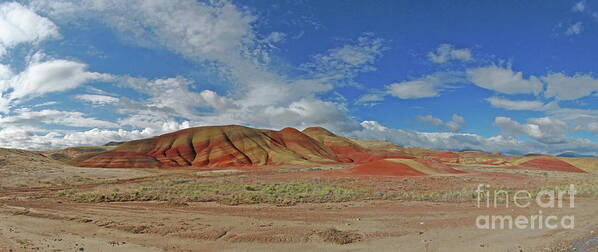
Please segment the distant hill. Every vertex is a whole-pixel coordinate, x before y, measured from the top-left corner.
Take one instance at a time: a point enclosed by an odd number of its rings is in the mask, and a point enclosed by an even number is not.
[[[572,152],[563,152],[565,153],[558,154],[557,157],[569,157],[586,158],[593,158],[596,156],[588,155],[579,154]]]
[[[117,146],[122,144],[126,142],[123,141],[119,142],[115,141],[110,141],[112,142],[109,142],[103,145],[104,146]]]

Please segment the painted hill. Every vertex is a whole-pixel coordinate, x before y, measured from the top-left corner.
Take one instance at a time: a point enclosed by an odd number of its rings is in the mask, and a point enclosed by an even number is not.
[[[536,158],[521,163],[518,167],[523,169],[534,170],[553,171],[570,172],[585,173],[585,171],[557,158],[551,157],[542,157]]]
[[[314,165],[348,163],[357,165],[349,172],[358,175],[406,176],[461,173],[452,166],[462,163],[492,165],[515,169],[580,172],[584,171],[562,160],[548,155],[506,156],[471,151],[458,153],[417,148],[404,148],[384,141],[370,140],[355,140],[339,136],[321,127],[311,127],[301,131],[291,128],[286,128],[279,131],[252,128],[235,125],[226,126],[208,126],[185,129],[151,138],[125,142],[117,146],[76,147],[44,153],[48,157],[69,164],[84,167],[119,168],[142,168],[195,167],[234,167],[268,165]]]
[[[288,128],[278,131],[258,129],[234,125],[227,126],[212,126],[191,128],[151,138],[127,142],[120,145],[111,150],[101,153],[78,163],[77,166],[94,167],[133,167],[138,168],[200,166],[220,167],[231,166],[264,165],[299,164],[353,162],[355,153],[367,153],[369,150],[344,137],[338,136],[323,128],[309,128],[301,132],[292,128]]]
[[[386,159],[377,160],[356,166],[348,170],[353,174],[357,175],[384,176],[420,176],[425,175],[448,174],[458,174],[463,172],[433,161],[423,160],[415,158],[390,158]]]

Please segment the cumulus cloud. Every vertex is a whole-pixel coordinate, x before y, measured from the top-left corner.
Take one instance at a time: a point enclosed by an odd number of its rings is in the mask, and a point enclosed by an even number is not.
[[[289,77],[269,65],[269,48],[275,43],[283,40],[285,35],[281,33],[272,33],[262,39],[255,33],[253,25],[257,17],[227,1],[198,2],[193,0],[149,1],[138,0],[118,2],[107,0],[59,1],[35,0],[30,4],[37,10],[52,17],[58,23],[77,22],[81,20],[95,19],[115,29],[125,41],[141,46],[165,48],[201,64],[207,63],[218,68],[232,88],[224,95],[208,90],[195,91],[190,88],[193,84],[182,77],[151,80],[127,80],[125,84],[149,96],[145,101],[121,99],[121,113],[130,113],[131,117],[120,121],[132,123],[146,121],[153,115],[155,120],[162,121],[175,116],[196,122],[220,124],[225,123],[249,124],[262,127],[279,127],[277,115],[290,126],[300,127],[309,123],[333,125],[337,129],[354,129],[358,123],[348,116],[343,103],[321,100],[317,95],[329,91],[338,83],[348,83],[359,73],[373,70],[373,64],[384,49],[382,40],[370,34],[366,34],[352,41],[312,57],[312,61],[300,66],[307,74],[299,77]],[[310,111],[317,107],[330,118],[328,122]],[[279,116],[281,110],[294,116]],[[204,108],[211,109],[217,113],[211,113]],[[130,118],[144,118],[142,121]]]
[[[527,93],[538,94],[543,90],[543,84],[537,77],[531,76],[527,79],[524,78],[522,72],[515,72],[510,68],[504,68],[494,65],[491,66],[468,69],[466,72],[472,83],[483,88],[507,94],[523,94]]]
[[[157,45],[164,46],[186,57],[204,60],[222,59],[228,55],[232,55],[239,52],[244,42],[250,42],[254,35],[251,30],[251,23],[256,19],[251,15],[241,10],[231,3],[225,1],[219,2],[201,3],[191,0],[153,1],[132,0],[128,1],[94,0],[32,0],[31,4],[35,9],[50,16],[60,22],[76,22],[83,19],[96,19],[117,30],[127,41],[138,45],[151,47]]]
[[[117,124],[110,122],[89,117],[86,117],[82,112],[74,112],[45,109],[40,111],[32,111],[28,109],[21,109],[16,111],[16,115],[0,117],[0,125],[26,125],[40,123],[77,127],[95,127],[112,128],[117,127]]]
[[[590,74],[578,74],[571,76],[567,76],[561,73],[552,73],[542,78],[543,81],[546,82],[547,86],[544,96],[547,97],[554,97],[561,100],[572,100],[591,95],[598,90],[598,79],[593,78]]]
[[[419,147],[436,149],[441,150],[451,150],[455,151],[464,150],[477,150],[489,152],[499,152],[509,154],[543,153],[556,154],[571,151],[582,154],[597,155],[598,144],[588,139],[579,138],[566,138],[562,141],[557,143],[546,143],[535,141],[522,141],[513,136],[505,135],[498,135],[490,137],[484,137],[476,134],[443,132],[432,132],[428,133],[397,129],[387,129],[383,131],[374,129],[364,128],[364,129],[348,133],[347,136],[356,138],[369,139],[386,140],[398,145],[410,147]]]
[[[198,113],[196,109],[200,106],[208,106],[209,104],[204,98],[201,93],[190,90],[190,85],[193,83],[186,78],[180,77],[149,80],[142,78],[125,78],[123,84],[134,89],[139,92],[150,96],[146,100],[138,102],[123,102],[121,112],[126,113],[137,113],[140,111],[147,111],[150,116],[153,109],[156,114],[163,113],[181,117],[192,118],[196,118]]]
[[[550,110],[546,112],[551,118],[555,118],[566,122],[570,125],[573,130],[578,131],[582,131],[587,128],[586,126],[590,124],[598,121],[598,110],[592,109],[587,109],[565,108],[557,108],[559,109]]]
[[[389,129],[376,121],[362,121],[360,124],[363,128],[367,130],[378,131],[385,131]]]
[[[577,3],[572,7],[572,11],[577,12],[583,12],[585,10],[586,6],[586,2],[585,1],[581,1]]]
[[[27,7],[15,2],[6,2],[1,4],[0,5],[0,56],[6,55],[7,50],[21,43],[38,43],[46,39],[59,37],[58,27],[53,22],[46,18],[40,16]]]
[[[576,23],[569,26],[565,32],[565,34],[569,36],[573,35],[577,35],[581,33],[583,30],[583,26],[582,22],[576,22]]]
[[[490,97],[486,99],[493,107],[497,108],[501,108],[509,110],[524,110],[541,111],[549,109],[555,109],[559,106],[554,102],[546,104],[540,101],[534,100],[513,100],[505,99],[497,97]]]
[[[13,103],[18,103],[24,99],[40,96],[48,93],[59,92],[75,88],[87,82],[96,81],[108,81],[114,78],[110,75],[86,71],[87,65],[82,63],[66,60],[60,60],[38,61],[38,59],[34,59],[23,72],[12,76],[5,70],[0,72],[5,72],[2,80],[0,75],[0,93],[3,93],[0,97],[0,112],[8,113],[8,104]],[[11,77],[6,79],[7,75]]]
[[[444,123],[441,119],[435,118],[434,117],[430,115],[425,115],[427,116],[418,116],[416,117],[419,121],[431,124],[437,126],[445,125],[444,124]]]
[[[536,118],[529,118],[527,124],[521,124],[507,117],[496,117],[494,124],[504,131],[514,135],[521,135],[530,137],[544,143],[560,143],[564,141],[568,126],[566,122],[556,119],[548,117]]]
[[[387,94],[403,99],[414,99],[438,96],[442,91],[451,87],[447,85],[465,81],[461,73],[455,72],[438,72],[415,80],[393,83],[387,86]]]
[[[465,120],[464,117],[461,116],[456,114],[453,114],[452,118],[455,123],[460,124],[465,124]]]
[[[151,129],[137,130],[132,130],[128,131],[122,129],[116,130],[100,129],[96,128],[84,131],[72,132],[51,131],[29,126],[8,126],[0,129],[0,145],[8,148],[31,149],[55,149],[68,147],[76,145],[102,145],[111,141],[125,141],[149,137],[153,136],[157,133]]]
[[[462,127],[465,123],[465,118],[456,114],[453,114],[452,119],[452,121],[445,122],[440,119],[434,117],[430,115],[422,116],[418,116],[416,117],[419,121],[433,125],[439,127],[445,127],[449,129],[451,131],[456,132],[460,131]]]
[[[440,63],[438,64],[444,63],[455,60],[458,61],[473,61],[473,58],[471,54],[471,50],[466,48],[456,49],[453,45],[449,44],[441,44],[436,50],[436,52],[429,52],[427,56],[428,56],[429,60],[435,63]]]
[[[269,106],[262,108],[249,108],[242,113],[234,114],[239,119],[252,125],[264,127],[282,128],[290,125],[299,128],[303,128],[315,125],[319,125],[339,132],[355,130],[361,128],[358,122],[347,116],[347,112],[344,106],[334,102],[324,101],[312,98],[303,98],[286,106]],[[251,112],[256,110],[261,112],[259,113]]]

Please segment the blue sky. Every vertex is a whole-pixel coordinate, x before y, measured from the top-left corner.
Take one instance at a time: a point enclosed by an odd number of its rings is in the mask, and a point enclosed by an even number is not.
[[[388,140],[401,145],[455,150],[472,149],[510,153],[558,153],[569,151],[598,155],[598,80],[594,72],[596,57],[592,56],[598,40],[598,3],[587,1],[464,1],[458,3],[442,1],[220,1],[203,2],[192,0],[112,1],[29,0],[0,2],[0,147],[48,149],[77,145],[93,145],[152,136],[193,126],[235,124],[264,128],[323,126],[345,136]]]

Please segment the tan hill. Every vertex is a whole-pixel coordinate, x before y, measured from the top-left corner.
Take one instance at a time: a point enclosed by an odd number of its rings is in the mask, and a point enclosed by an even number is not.
[[[82,161],[90,158],[102,153],[110,150],[114,148],[109,146],[82,146],[78,147],[71,147],[64,149],[44,151],[42,153],[46,156],[54,160],[60,161],[71,165],[75,165]]]
[[[16,149],[12,149],[0,148],[0,175],[2,170],[10,171],[17,169],[42,169],[44,165],[56,165],[61,163],[56,162],[45,155],[41,152]]]
[[[336,135],[328,130],[321,127],[310,127],[303,130],[302,132],[312,138],[325,145],[329,147],[337,153],[343,153],[364,152],[368,150],[348,138]]]
[[[350,140],[359,145],[368,149],[378,151],[387,151],[400,152],[404,152],[405,148],[384,140],[380,140],[360,139],[355,139],[351,138]]]

